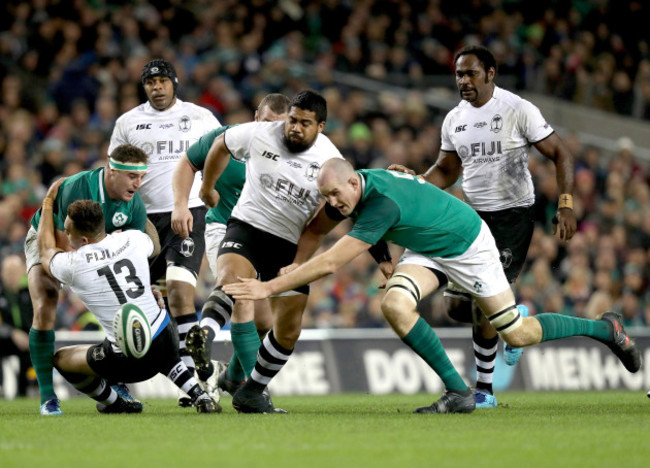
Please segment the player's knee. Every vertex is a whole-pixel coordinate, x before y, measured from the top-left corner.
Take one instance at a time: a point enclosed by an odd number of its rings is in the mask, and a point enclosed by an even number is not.
[[[421,293],[419,285],[416,280],[412,276],[402,273],[395,273],[389,280],[386,285],[386,294],[382,300],[381,307],[384,316],[389,319],[402,311],[415,309],[421,298]]]
[[[53,365],[55,369],[60,372],[64,370],[62,366],[63,358],[63,357],[65,353],[64,348],[63,348],[56,351],[53,356]]]
[[[523,320],[515,304],[513,304],[490,316],[488,319],[490,323],[499,334],[510,346],[521,347],[529,344],[523,329]]]

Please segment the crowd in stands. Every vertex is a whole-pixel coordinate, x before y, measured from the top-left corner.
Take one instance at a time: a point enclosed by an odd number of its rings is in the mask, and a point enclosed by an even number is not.
[[[640,119],[650,119],[650,50],[646,35],[650,6],[638,0],[525,2],[516,0],[276,0],[178,0],[125,2],[98,1],[8,0],[0,8],[0,258],[22,253],[28,224],[51,182],[60,175],[70,175],[105,163],[109,137],[118,116],[146,100],[140,82],[141,68],[151,58],[162,57],[177,65],[180,98],[209,108],[224,125],[251,121],[256,104],[269,91],[292,95],[304,88],[316,89],[327,98],[329,113],[325,133],[358,168],[403,164],[421,172],[435,160],[440,144],[440,125],[444,114],[423,104],[422,91],[436,82],[453,87],[452,53],[467,43],[481,43],[491,48],[499,60],[499,79],[512,84],[513,91],[525,89]],[[537,226],[525,268],[516,287],[516,297],[534,312],[553,311],[590,318],[611,309],[623,312],[626,324],[650,326],[650,211],[649,168],[639,163],[632,140],[621,138],[615,155],[583,144],[572,134],[563,136],[577,160],[575,204],[580,230],[568,244],[562,245],[550,234],[557,198],[553,163],[533,155],[530,165],[537,191]],[[381,278],[369,254],[315,284],[304,324],[309,327],[386,327],[379,308]],[[388,91],[376,93],[351,88],[334,81],[332,69],[410,88],[404,100]],[[57,328],[93,328],[76,299],[67,295],[59,306]],[[452,325],[439,294],[420,304],[424,317],[435,326]],[[196,302],[199,309],[212,284],[207,268],[201,279]],[[326,245],[346,231],[345,223],[328,238]]]

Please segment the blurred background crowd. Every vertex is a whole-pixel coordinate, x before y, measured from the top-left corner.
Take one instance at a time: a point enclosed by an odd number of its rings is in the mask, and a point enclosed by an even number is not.
[[[2,323],[29,330],[29,303],[24,301],[26,284],[20,265],[28,223],[53,179],[104,164],[109,137],[118,116],[146,100],[139,80],[143,64],[158,56],[174,63],[180,77],[179,98],[209,108],[224,125],[250,121],[261,97],[272,91],[292,96],[302,88],[316,89],[327,98],[329,114],[325,132],[357,168],[382,167],[398,162],[421,172],[434,162],[440,145],[440,128],[445,112],[427,106],[421,96],[430,86],[454,88],[452,61],[454,52],[463,45],[479,42],[494,50],[500,70],[495,82],[514,91],[528,90],[623,115],[650,120],[650,45],[647,38],[650,7],[640,0],[527,2],[515,0],[183,0],[116,2],[97,0],[6,0],[0,7],[0,254],[2,261]],[[576,158],[576,208],[580,229],[570,244],[560,244],[551,234],[557,196],[553,163],[533,154],[530,165],[537,191],[536,212],[537,226],[524,271],[516,286],[516,297],[534,312],[551,311],[592,318],[609,309],[622,312],[628,325],[650,326],[650,199],[648,162],[636,157],[634,142],[622,136],[613,154],[581,142],[575,134],[562,134]],[[386,327],[379,308],[381,279],[369,254],[313,286],[305,327]],[[57,314],[57,329],[91,329],[97,326],[78,299],[64,292]],[[387,89],[373,92],[336,81],[333,71],[348,73],[409,90],[403,98]],[[439,293],[420,304],[423,316],[434,326],[452,326]],[[213,282],[206,267],[195,299],[199,309]],[[327,239],[328,245],[348,228],[344,224]],[[457,185],[451,191],[462,196]]]

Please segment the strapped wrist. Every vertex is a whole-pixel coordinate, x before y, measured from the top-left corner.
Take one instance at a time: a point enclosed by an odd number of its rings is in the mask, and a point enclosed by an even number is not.
[[[563,194],[560,194],[558,201],[558,209],[569,209],[573,210],[574,209],[573,200],[573,196],[570,194],[565,194],[567,193]]]

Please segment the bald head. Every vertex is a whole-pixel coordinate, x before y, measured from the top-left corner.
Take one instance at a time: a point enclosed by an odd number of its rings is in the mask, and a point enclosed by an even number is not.
[[[361,183],[358,175],[350,163],[343,159],[330,159],[323,165],[318,174],[317,183],[321,194],[327,201],[331,205],[339,210],[343,215],[347,216],[351,214],[359,201],[361,196]]]
[[[345,159],[334,158],[325,162],[319,172],[317,180],[319,188],[323,182],[332,178],[340,183],[347,181],[350,178],[355,176],[356,174],[351,164]]]

